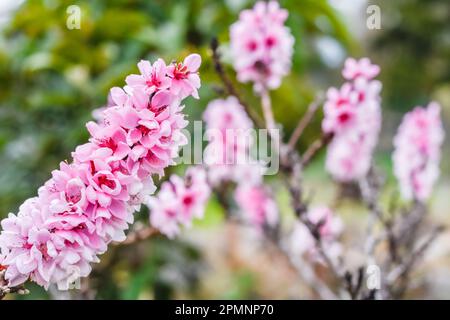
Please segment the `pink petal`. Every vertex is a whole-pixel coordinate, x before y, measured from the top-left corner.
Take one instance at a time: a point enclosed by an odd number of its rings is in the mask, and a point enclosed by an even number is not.
[[[195,72],[199,69],[202,60],[200,55],[196,54],[191,54],[184,59],[184,64],[190,72]]]

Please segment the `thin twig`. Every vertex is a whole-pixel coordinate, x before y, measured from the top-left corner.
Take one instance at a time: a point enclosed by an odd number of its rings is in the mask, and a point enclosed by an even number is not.
[[[303,168],[301,162],[297,153],[289,153],[289,159],[282,168],[287,177],[286,181],[291,197],[292,204],[295,213],[298,218],[307,228],[315,241],[316,248],[319,254],[335,278],[343,282],[343,275],[328,255],[323,245],[319,230],[320,224],[313,223],[306,217],[307,205],[303,200],[303,195],[301,186],[302,180],[302,174]]]
[[[366,177],[359,181],[359,186],[361,194],[362,200],[369,210],[368,222],[366,234],[367,237],[364,248],[367,256],[371,261],[368,263],[373,263],[373,256],[376,244],[379,242],[375,237],[374,232],[375,222],[378,221],[384,226],[389,241],[389,245],[392,258],[396,258],[396,252],[394,244],[395,240],[394,236],[393,236],[391,224],[385,219],[383,211],[378,204],[379,196],[379,191],[381,183],[377,179],[373,165],[372,165]]]
[[[307,166],[318,152],[332,140],[333,136],[332,134],[323,134],[320,138],[313,142],[304,153],[302,157],[302,166],[305,167]]]
[[[270,130],[272,129],[276,129],[276,125],[273,113],[271,101],[269,92],[265,87],[261,92],[261,104],[266,126],[266,128]]]
[[[122,242],[115,243],[118,245],[128,245],[132,244],[149,239],[150,238],[159,234],[160,234],[159,230],[153,227],[149,226],[146,227],[141,229],[139,229],[132,231],[128,234],[126,239]]]
[[[388,276],[388,280],[393,284],[397,279],[406,277],[413,267],[414,265],[425,252],[429,247],[434,240],[445,230],[445,226],[436,226],[425,241],[412,252],[409,258],[405,260],[396,268],[390,272]]]
[[[322,99],[321,94],[317,95],[315,99],[310,103],[306,112],[301,119],[294,130],[289,140],[288,144],[289,150],[294,149],[296,144],[302,135],[307,126],[309,125],[318,109],[321,104]]]
[[[345,272],[344,277],[346,284],[347,291],[349,292],[351,300],[352,299],[353,300],[357,299],[360,292],[362,288],[362,285],[364,277],[364,268],[360,267],[359,269],[358,267],[358,271],[356,279],[356,283],[353,283],[353,276],[349,271]]]

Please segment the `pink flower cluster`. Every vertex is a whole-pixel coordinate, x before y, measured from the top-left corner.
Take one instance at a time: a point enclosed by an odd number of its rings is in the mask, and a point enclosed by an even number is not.
[[[342,251],[341,244],[337,241],[343,230],[343,221],[332,210],[326,207],[317,207],[309,210],[306,217],[314,224],[320,224],[319,233],[325,249],[328,255],[333,259],[337,259]],[[298,220],[293,230],[291,237],[291,248],[294,254],[298,254],[317,261],[321,262],[319,253],[317,251],[314,239],[307,227]]]
[[[259,183],[264,172],[264,167],[251,156],[251,148],[256,138],[252,122],[243,108],[235,97],[229,97],[226,99],[217,99],[210,102],[202,116],[206,124],[206,136],[209,142],[204,152],[204,160],[208,167],[208,174],[209,180],[214,187],[224,181],[233,181],[237,183],[241,181],[246,181],[249,183]]]
[[[394,169],[394,173],[399,182],[402,196],[406,199],[415,199],[420,201],[424,201],[428,199],[432,191],[433,186],[439,176],[439,163],[441,155],[441,148],[445,135],[440,116],[440,107],[437,103],[433,102],[426,108],[417,107],[413,110],[405,115],[396,135],[394,139],[394,145],[395,149],[393,155]]]
[[[373,152],[376,146],[381,125],[381,111],[380,100],[381,82],[372,79],[379,73],[379,67],[370,63],[369,59],[363,58],[359,61],[352,58],[348,58],[342,73],[347,82],[339,89],[330,88],[327,93],[327,99],[324,105],[324,119],[322,123],[323,131],[328,134],[333,134],[333,140],[328,148],[326,163],[327,170],[337,181],[346,182],[360,179],[366,175],[370,167]]]
[[[255,141],[253,125],[245,111],[234,96],[226,99],[218,99],[210,102],[203,116],[207,126],[206,135],[209,141],[204,153],[204,160],[207,165],[209,180],[214,187],[226,181],[234,182],[237,186],[235,197],[236,202],[249,222],[259,227],[266,225],[273,226],[278,222],[278,212],[276,204],[271,196],[269,188],[263,185],[263,175],[266,169],[262,163],[253,158],[250,151]]]
[[[241,12],[239,20],[231,26],[230,31],[231,50],[234,67],[237,72],[237,77],[239,81],[244,82],[250,81],[254,83],[254,87],[256,91],[260,91],[264,88],[275,89],[280,86],[282,77],[289,73],[291,65],[291,59],[293,52],[294,39],[289,30],[284,24],[288,14],[287,10],[281,9],[277,1],[268,1],[270,2],[258,1],[252,10],[245,10]]]
[[[270,189],[262,184],[251,185],[253,184],[242,183],[242,184],[238,186],[235,192],[235,199],[237,204],[244,214],[246,219],[253,225],[260,228],[265,226],[272,227],[276,226],[279,221],[277,204],[272,197]]]
[[[59,169],[52,172],[52,176],[38,191],[38,196],[27,200],[20,207],[17,215],[11,214],[0,223],[3,229],[0,235],[1,266],[6,269],[5,278],[11,287],[21,284],[29,279],[46,288],[54,282],[61,289],[67,289],[71,282],[90,273],[92,263],[98,261],[98,255],[106,251],[109,242],[125,240],[125,231],[133,220],[133,213],[155,190],[152,174],[162,175],[166,167],[172,164],[180,146],[187,142],[181,130],[187,123],[182,112],[181,100],[190,95],[196,97],[200,83],[197,72],[201,62],[200,56],[195,54],[186,58],[183,63],[166,65],[161,59],[152,65],[147,61],[141,61],[138,65],[141,74],[127,77],[125,88],[112,88],[110,106],[97,113],[102,117],[99,122],[88,122],[87,127],[91,136],[89,142],[76,148],[72,163],[61,162]]]
[[[176,175],[172,175],[169,180],[162,184],[157,196],[150,197],[147,204],[151,211],[150,216],[150,224],[161,231],[160,232],[171,238],[175,237],[180,231],[180,225],[190,226],[193,218],[202,218],[204,214],[204,210],[210,194],[210,188],[207,181],[206,172],[200,167],[189,167],[186,172],[185,178],[183,179]]]

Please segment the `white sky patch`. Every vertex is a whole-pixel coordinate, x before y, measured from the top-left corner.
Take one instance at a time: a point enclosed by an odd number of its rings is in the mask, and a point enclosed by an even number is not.
[[[23,0],[1,0],[0,3],[0,32],[8,22],[9,21],[14,10],[18,8],[23,2]]]
[[[366,25],[366,21],[367,17],[366,10],[369,4],[367,0],[329,0],[330,5],[334,7],[343,17],[348,29],[352,34],[358,38],[362,38],[367,31]]]
[[[343,63],[346,56],[346,52],[341,45],[337,40],[331,37],[323,36],[316,39],[315,44],[318,50],[318,52],[322,60],[328,67],[335,68],[340,67]]]

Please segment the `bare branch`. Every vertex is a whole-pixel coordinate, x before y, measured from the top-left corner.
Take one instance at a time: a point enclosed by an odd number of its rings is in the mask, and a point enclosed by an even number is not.
[[[296,144],[302,135],[307,126],[309,125],[322,102],[323,98],[321,94],[318,94],[314,100],[310,103],[306,112],[297,125],[289,140],[288,144],[289,150],[294,149]]]
[[[439,235],[441,233],[445,230],[444,226],[440,225],[435,227],[428,236],[411,254],[408,259],[406,259],[396,268],[390,272],[388,276],[388,280],[393,283],[398,279],[407,277],[407,276],[417,261],[422,257],[425,252],[434,241]]]
[[[313,142],[309,147],[304,153],[302,157],[302,166],[305,167],[308,165],[315,156],[322,148],[330,143],[334,135],[330,134],[323,134],[320,138]]]
[[[269,93],[267,89],[263,89],[261,93],[261,104],[267,130],[268,129],[276,129],[276,125],[273,113],[271,101]]]
[[[160,234],[159,230],[153,227],[149,226],[142,228],[137,228],[128,234],[126,239],[122,242],[114,243],[117,245],[128,245],[136,243],[142,241],[146,240],[152,237]]]

